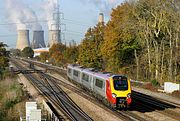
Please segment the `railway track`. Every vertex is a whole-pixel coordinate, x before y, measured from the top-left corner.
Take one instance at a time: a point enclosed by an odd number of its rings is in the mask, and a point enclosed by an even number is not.
[[[127,111],[124,111],[120,110],[114,111],[121,119],[126,120],[135,120],[133,121],[142,120],[146,120],[138,116],[131,112],[134,111],[138,111],[143,113],[146,112],[150,112],[155,111],[162,114],[172,118],[176,120],[180,119],[180,114],[172,110],[178,107],[179,109],[179,105],[177,104],[173,105],[172,103],[164,102],[162,99],[161,101],[149,96],[143,94],[138,92],[133,91],[134,105],[133,103],[132,108]],[[93,103],[97,103],[97,100],[92,98],[92,96],[88,96],[90,95],[83,92],[86,92],[81,89],[74,87],[73,86],[68,84],[63,81],[50,76],[49,78],[53,78],[53,79],[55,83],[59,83],[59,85],[61,85],[73,91],[89,100],[93,101]],[[60,74],[65,78],[67,79],[65,70],[60,70],[59,72],[57,68],[55,69],[51,68],[51,69]],[[38,65],[39,66],[47,68],[46,65],[41,65],[39,62]],[[167,109],[172,109],[171,111]]]
[[[61,88],[57,86],[51,78],[45,74],[41,73],[39,73],[43,81],[41,81],[37,79],[31,74],[24,74],[26,78],[32,82],[40,92],[44,95],[55,105],[67,116],[69,120],[76,121],[92,121],[92,119],[76,105],[65,93]],[[15,61],[10,60],[20,69],[25,69],[21,66]],[[60,118],[61,121],[62,119],[62,117],[58,117]]]
[[[135,91],[133,91],[132,94],[133,97],[135,102],[139,104],[139,106],[137,106],[141,108],[141,110],[145,110],[147,113],[147,111],[152,112],[150,111],[155,111],[164,115],[168,115],[167,116],[172,118],[178,120],[180,119],[180,113],[174,112],[176,111],[168,110],[169,109],[173,109],[178,108],[176,103],[175,105],[171,104],[170,104],[166,102],[161,101],[150,96],[146,95],[143,94]]]

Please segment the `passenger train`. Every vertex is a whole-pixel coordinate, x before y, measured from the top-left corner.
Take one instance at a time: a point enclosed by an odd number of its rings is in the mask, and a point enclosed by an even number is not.
[[[130,82],[125,75],[116,75],[109,73],[98,72],[91,68],[84,68],[78,65],[68,65],[67,68],[67,75],[70,80],[74,81],[79,84],[91,91],[95,94],[100,96],[104,99],[114,108],[122,108],[126,107],[128,108],[131,104],[132,100],[131,95],[131,87]]]

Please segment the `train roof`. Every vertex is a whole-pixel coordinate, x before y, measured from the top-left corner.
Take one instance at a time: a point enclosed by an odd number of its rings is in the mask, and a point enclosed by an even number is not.
[[[79,70],[81,70],[85,68],[81,66],[76,64],[71,64],[73,65],[68,65],[68,67],[73,68]]]
[[[110,72],[101,72],[94,68],[85,68],[82,66],[76,64],[72,64],[67,66],[70,67],[80,71],[84,73],[85,73],[97,76],[99,78],[108,79],[106,78],[117,76],[125,76],[123,75],[117,75]]]

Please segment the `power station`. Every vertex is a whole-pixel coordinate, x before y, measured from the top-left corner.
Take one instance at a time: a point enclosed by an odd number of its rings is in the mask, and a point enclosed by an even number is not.
[[[29,35],[29,30],[18,30],[18,35],[17,39],[16,48],[22,50],[26,47],[29,47],[30,46]]]
[[[49,27],[48,34],[48,47],[52,47],[53,44],[61,43],[61,32],[59,20],[59,13],[53,21],[49,21],[49,25],[48,29]],[[18,30],[18,34],[16,48],[22,50],[26,47],[30,47],[29,30]],[[42,30],[34,30],[33,33],[33,37],[32,41],[31,46],[33,49],[44,48],[46,47],[44,39],[44,31]],[[104,17],[103,13],[100,13],[99,16],[98,23],[102,24],[103,26],[104,24]]]
[[[29,30],[18,30],[18,34],[17,38],[16,49],[18,49],[22,50],[26,47],[30,47],[31,46],[34,49],[41,48],[45,48],[46,46],[44,39],[44,32],[43,30],[39,30],[33,31],[33,38],[31,44],[30,46],[30,43],[29,34]],[[60,30],[51,30],[47,31],[49,32],[48,34],[49,38],[48,36],[48,42],[50,48],[53,44],[55,44],[60,43],[61,41]]]

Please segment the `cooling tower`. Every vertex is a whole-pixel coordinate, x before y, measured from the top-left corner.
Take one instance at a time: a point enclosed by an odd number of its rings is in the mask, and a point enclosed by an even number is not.
[[[60,30],[49,30],[49,45],[50,47],[54,44],[60,43],[61,42],[60,35]]]
[[[45,48],[46,46],[44,40],[44,31],[40,30],[41,31],[33,31],[33,40],[31,45],[33,49],[41,48]]]
[[[29,30],[18,30],[18,36],[16,46],[16,48],[22,50],[26,47],[29,47],[30,46],[29,37]]]
[[[99,14],[99,18],[98,22],[100,23],[104,23],[104,17],[103,13],[101,13]]]

